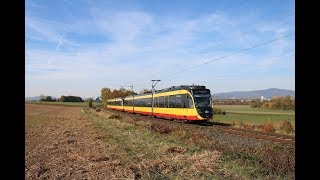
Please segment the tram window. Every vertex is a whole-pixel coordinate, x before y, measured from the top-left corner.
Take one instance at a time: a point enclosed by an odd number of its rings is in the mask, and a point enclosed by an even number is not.
[[[165,98],[166,97],[162,96],[160,97],[159,98],[159,107],[164,108],[165,106]]]
[[[193,108],[193,101],[190,95],[188,95],[188,100],[189,104],[188,102],[189,108]]]
[[[169,107],[172,108],[181,108],[182,106],[182,96],[180,95],[173,95],[169,96]]]
[[[152,98],[148,98],[148,104],[149,106],[147,107],[152,107]],[[156,101],[156,99],[153,100]],[[154,103],[155,103],[155,102],[154,101]],[[154,105],[154,107],[155,107],[155,106]]]
[[[175,107],[178,108],[182,108],[182,95],[176,95],[175,98]]]
[[[140,106],[140,99],[135,99],[134,104],[137,108],[138,107]]]
[[[151,107],[151,98],[146,98],[145,100],[144,98],[145,106],[146,107]]]
[[[158,97],[154,97],[154,107],[158,107]]]
[[[174,108],[175,106],[175,95],[170,95],[169,98],[169,108]]]
[[[140,105],[141,107],[145,107],[146,103],[145,99],[141,99],[141,104]]]
[[[142,107],[143,105],[143,100],[141,99],[139,99],[139,107]]]
[[[159,107],[159,99],[160,98],[156,97],[156,103],[157,101],[156,106],[157,107]]]
[[[193,108],[193,104],[191,96],[189,94],[186,94],[182,95],[182,107],[185,108]]]

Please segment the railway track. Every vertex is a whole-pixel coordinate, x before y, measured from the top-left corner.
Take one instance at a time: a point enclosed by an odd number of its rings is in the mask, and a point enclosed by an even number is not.
[[[263,140],[267,141],[272,142],[287,144],[295,144],[295,136],[275,133],[266,132],[254,130],[237,128],[232,127],[228,126],[225,124],[220,124],[208,121],[207,122],[203,122],[193,123],[191,123],[195,125],[208,126],[223,131],[224,133],[231,134],[248,138],[254,138],[258,140]],[[178,122],[180,121],[175,121]]]
[[[141,116],[141,115],[117,111],[118,112],[123,114],[124,115],[128,115],[136,118],[137,116],[149,119],[154,121],[156,119],[160,119],[161,121],[165,121],[169,123],[178,123],[186,125],[199,126],[218,129],[225,133],[234,135],[247,138],[254,138],[258,140],[286,144],[295,144],[295,137],[291,135],[286,135],[282,134],[265,132],[253,130],[237,128],[232,127],[215,123],[209,121],[205,122],[191,123],[186,123],[186,124],[181,121],[171,120],[166,120],[162,118],[157,118],[149,116]]]
[[[267,141],[280,143],[287,144],[295,144],[295,137],[293,136],[285,135],[274,133],[269,133],[260,131],[256,131],[252,130],[244,129],[230,127],[215,125],[212,127],[220,129],[226,133],[232,134],[244,137],[248,137],[253,138],[260,140],[264,140]]]
[[[231,127],[224,125],[220,125],[213,122],[204,122],[200,123],[196,123],[203,126],[211,126],[214,128],[220,129],[226,133],[232,134],[245,137],[250,137],[255,138],[259,140],[265,140],[269,141],[282,143],[289,144],[294,144],[295,142],[295,136],[275,133],[266,132],[254,130],[237,128]]]

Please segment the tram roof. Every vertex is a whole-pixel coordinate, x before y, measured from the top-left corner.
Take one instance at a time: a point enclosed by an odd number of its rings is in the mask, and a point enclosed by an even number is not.
[[[197,85],[182,85],[178,86],[171,86],[171,87],[159,90],[156,90],[155,93],[170,92],[170,91],[181,90],[187,90],[189,91],[195,89],[206,89],[206,87],[205,86]],[[147,93],[135,95],[135,97],[143,96],[147,95],[151,95],[152,93],[150,92],[148,93]],[[131,96],[126,96],[129,97],[133,97]]]

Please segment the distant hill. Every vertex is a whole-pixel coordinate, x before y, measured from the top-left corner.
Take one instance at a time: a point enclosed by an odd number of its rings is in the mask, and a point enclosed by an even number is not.
[[[213,98],[216,99],[233,99],[231,98],[240,99],[260,99],[262,95],[265,99],[270,99],[275,96],[295,96],[295,91],[283,89],[271,88],[269,89],[264,90],[246,91],[236,91],[232,92],[220,93],[212,94]]]
[[[37,96],[33,97],[25,97],[25,101],[36,101],[40,100],[40,96]]]
[[[39,101],[40,100],[40,96],[37,96],[33,97],[25,97],[25,101]],[[51,96],[51,98],[56,99],[58,98]]]

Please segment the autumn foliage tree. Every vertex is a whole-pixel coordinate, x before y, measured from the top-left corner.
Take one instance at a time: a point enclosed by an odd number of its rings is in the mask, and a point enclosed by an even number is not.
[[[107,101],[108,99],[112,99],[113,98],[112,93],[110,89],[111,88],[102,88],[101,93],[102,105],[105,106],[107,105]]]
[[[290,97],[291,96],[288,96],[284,97],[274,97],[270,100],[263,100],[263,101],[256,99],[258,100],[253,100],[250,102],[250,106],[253,108],[259,108],[270,109],[277,110],[275,109],[288,110],[295,110],[295,99]]]
[[[117,89],[113,89],[112,92],[110,88],[102,88],[101,93],[102,103],[104,106],[108,105],[106,103],[108,99],[119,98],[119,97],[123,98],[127,96],[129,96],[133,94],[137,94],[136,93],[130,90],[127,90],[123,88]]]

